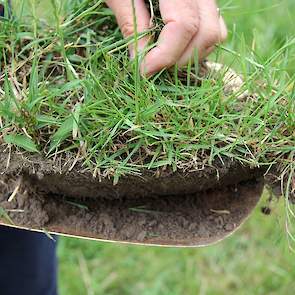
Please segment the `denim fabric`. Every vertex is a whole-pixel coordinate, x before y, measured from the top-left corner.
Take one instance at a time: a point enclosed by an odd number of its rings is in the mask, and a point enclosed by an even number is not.
[[[57,295],[57,269],[56,246],[56,242],[52,240],[44,234],[30,232],[16,229],[12,229],[0,226],[0,295]]]

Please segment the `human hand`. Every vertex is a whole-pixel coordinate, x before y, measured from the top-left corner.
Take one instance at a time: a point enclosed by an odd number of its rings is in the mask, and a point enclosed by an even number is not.
[[[214,49],[215,45],[224,41],[227,36],[227,31],[225,23],[220,14],[215,0],[159,0],[160,12],[165,25],[161,32],[156,46],[148,52],[141,64],[141,73],[148,76],[155,74],[163,69],[168,68],[176,64],[180,67],[187,65],[191,61],[193,61],[197,51],[199,61],[203,59]],[[134,32],[132,0],[106,0],[107,5],[113,10],[120,28],[124,37],[134,36]],[[150,14],[145,4],[144,0],[134,0],[137,23],[137,30],[139,33],[148,30],[151,24],[150,19]],[[144,37],[138,41],[138,50],[142,52],[149,42],[149,37]],[[130,52],[132,58],[135,54],[135,50],[134,45],[130,45]]]

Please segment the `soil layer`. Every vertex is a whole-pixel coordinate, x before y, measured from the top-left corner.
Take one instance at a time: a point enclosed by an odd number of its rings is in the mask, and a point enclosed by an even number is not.
[[[174,172],[168,169],[164,170],[153,171],[147,170],[142,172],[140,176],[130,175],[122,176],[117,185],[114,185],[112,179],[107,177],[93,177],[93,174],[77,164],[72,170],[71,168],[72,159],[57,161],[46,159],[37,155],[34,156],[21,153],[13,153],[9,155],[5,151],[0,154],[0,173],[12,177],[20,177],[33,186],[38,186],[39,190],[47,193],[78,198],[106,198],[110,199],[133,198],[138,198],[154,196],[162,196],[183,195],[206,191],[210,189],[220,189],[229,185],[235,184],[262,176],[265,170],[260,168],[252,168],[248,166],[244,166],[238,162],[227,159],[219,160],[215,161],[211,166],[205,166],[199,170],[189,171],[191,170]]]
[[[77,167],[69,172],[68,165],[57,165],[58,161],[46,160],[38,156],[27,157],[20,153],[15,153],[8,156],[4,151],[1,155],[0,167],[2,171],[0,178],[0,208],[4,209],[5,214],[0,215],[3,223],[11,223],[26,228],[98,239],[137,243],[182,246],[191,246],[206,245],[219,240],[230,234],[245,220],[257,203],[261,195],[264,183],[261,176],[264,172],[259,169],[251,169],[231,161],[218,162],[212,167],[188,173],[180,172],[171,173],[164,171],[156,176],[151,172],[144,172],[143,176],[126,176],[120,179],[119,184],[115,186],[109,178],[94,178],[90,172],[84,172]]]
[[[248,216],[259,200],[263,187],[263,182],[254,180],[227,187],[221,190],[211,190],[206,192],[189,195],[173,196],[168,196],[160,198],[128,199],[114,200],[102,199],[98,202],[93,198],[81,200],[66,198],[56,195],[48,195],[37,191],[27,183],[22,184],[12,202],[7,201],[12,191],[18,184],[18,180],[2,178],[0,192],[0,206],[5,209],[14,224],[28,228],[38,229],[84,237],[125,242],[180,246],[193,246],[206,245],[220,240],[234,231]],[[6,223],[10,221],[6,218]]]

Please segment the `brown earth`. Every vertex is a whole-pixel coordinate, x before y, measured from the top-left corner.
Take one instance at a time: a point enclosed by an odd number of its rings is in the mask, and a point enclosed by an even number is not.
[[[4,208],[15,224],[26,228],[45,229],[50,232],[57,232],[105,240],[126,241],[136,243],[191,246],[203,245],[217,241],[234,231],[249,214],[258,202],[263,188],[263,181],[251,180],[221,189],[187,195],[142,198],[138,199],[95,199],[91,198],[75,199],[58,195],[50,195],[38,190],[26,181],[22,182],[14,199],[10,202],[7,201],[15,188],[19,183],[19,179],[2,176],[0,184],[0,207]]]
[[[190,246],[203,245],[217,241],[231,233],[241,224],[258,202],[263,189],[262,170],[249,168],[232,161],[216,162],[214,167],[209,167],[204,170],[186,173],[180,171],[175,173],[164,171],[156,177],[153,172],[145,171],[142,177],[136,176],[124,176],[115,187],[110,179],[103,179],[93,178],[90,172],[82,172],[81,167],[68,172],[68,165],[59,165],[50,160],[45,160],[38,156],[29,156],[19,153],[14,153],[10,155],[9,167],[7,168],[8,155],[4,151],[0,157],[0,168],[2,172],[0,179],[0,205],[8,214],[14,224],[27,228],[44,229],[50,232],[57,232],[106,240],[125,241],[137,243]]]
[[[183,195],[206,191],[210,189],[220,189],[229,185],[235,184],[262,176],[265,170],[242,165],[241,163],[227,159],[219,160],[215,161],[212,166],[204,166],[202,170],[189,171],[178,171],[174,172],[168,169],[155,171],[147,170],[143,171],[140,176],[130,175],[121,177],[118,184],[114,185],[112,179],[107,177],[98,177],[94,178],[92,173],[77,165],[70,171],[72,160],[66,159],[53,161],[37,155],[29,155],[26,153],[14,152],[10,155],[3,150],[0,154],[0,173],[6,175],[16,177],[21,177],[32,185],[49,194],[55,194],[79,198],[107,198],[111,199],[132,198],[138,198],[154,196],[160,196]],[[9,166],[6,165],[9,158]]]

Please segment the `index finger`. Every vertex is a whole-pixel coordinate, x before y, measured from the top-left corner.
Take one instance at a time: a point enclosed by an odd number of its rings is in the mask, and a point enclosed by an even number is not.
[[[147,54],[141,65],[141,72],[145,75],[151,75],[162,70],[162,69],[171,67],[175,64],[198,31],[199,22],[198,13],[198,6],[196,0],[160,0],[160,9],[163,21],[164,21],[165,25],[159,37],[158,45]]]
[[[116,16],[117,22],[124,37],[129,37],[134,35],[134,18],[133,13],[132,0],[107,0],[106,3],[112,10]],[[143,0],[134,0],[135,10],[135,15],[137,23],[137,29],[138,33],[144,32],[146,30],[150,28],[150,15],[148,10]],[[149,37],[144,37],[138,40],[138,50],[141,51],[145,48],[149,41]],[[130,48],[130,54],[132,58],[135,55],[134,50],[134,44],[131,44],[129,50]]]

